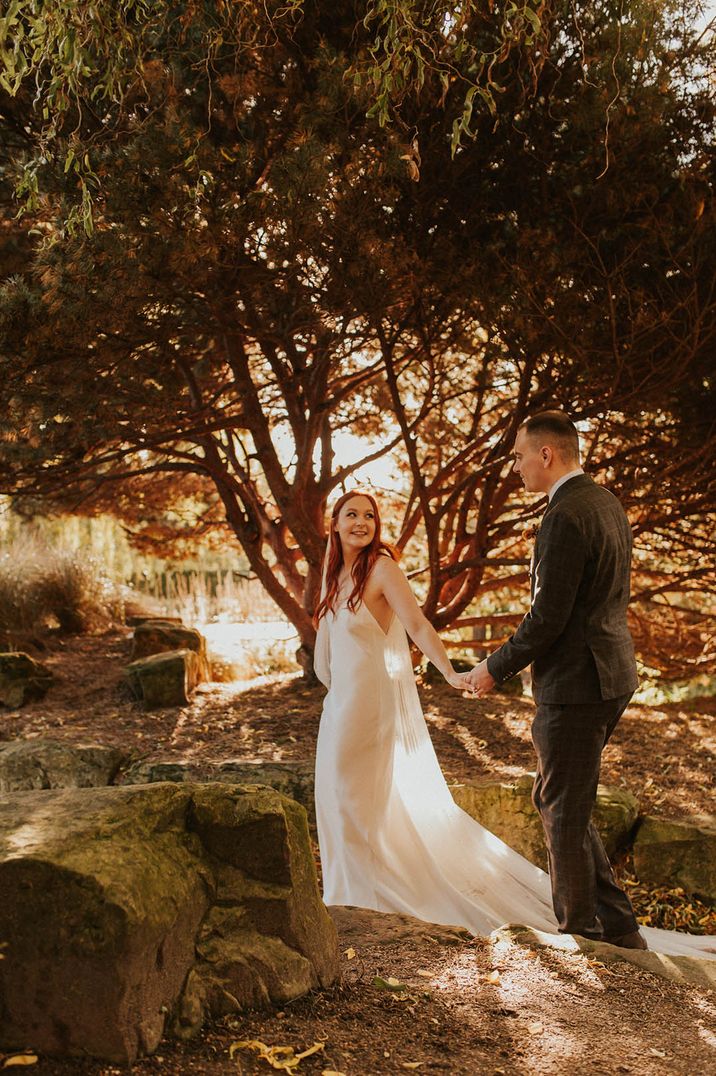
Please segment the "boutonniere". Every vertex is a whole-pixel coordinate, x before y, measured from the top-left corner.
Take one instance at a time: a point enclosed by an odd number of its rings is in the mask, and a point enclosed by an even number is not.
[[[535,540],[538,534],[540,525],[538,520],[529,525],[523,530],[522,535],[525,540]]]

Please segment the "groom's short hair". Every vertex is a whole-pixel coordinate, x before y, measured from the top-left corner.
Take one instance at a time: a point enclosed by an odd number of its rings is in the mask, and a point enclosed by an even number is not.
[[[522,423],[520,428],[529,436],[543,438],[546,443],[556,447],[563,459],[568,462],[574,460],[575,464],[579,462],[579,436],[575,425],[566,413],[558,410],[546,410],[529,417]]]

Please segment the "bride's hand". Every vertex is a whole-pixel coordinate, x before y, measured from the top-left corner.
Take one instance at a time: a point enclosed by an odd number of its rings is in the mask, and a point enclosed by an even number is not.
[[[461,692],[471,696],[474,695],[474,689],[465,679],[466,674],[460,673],[453,671],[446,677],[446,681],[450,684],[450,686]]]

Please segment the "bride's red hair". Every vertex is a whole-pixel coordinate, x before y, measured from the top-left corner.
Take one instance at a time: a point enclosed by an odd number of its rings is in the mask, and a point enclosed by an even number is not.
[[[394,560],[398,559],[395,549],[381,539],[381,520],[377,502],[371,494],[360,490],[354,490],[342,495],[333,506],[330,522],[330,529],[325,568],[325,591],[314,615],[314,624],[317,628],[320,619],[330,610],[335,612],[335,603],[339,588],[339,576],[344,563],[342,548],[335,524],[342,507],[352,498],[359,496],[365,497],[370,501],[374,515],[375,531],[372,541],[358,554],[352,569],[353,588],[347,600],[347,606],[353,613],[361,602],[368,578],[377,559],[382,555],[390,556]]]

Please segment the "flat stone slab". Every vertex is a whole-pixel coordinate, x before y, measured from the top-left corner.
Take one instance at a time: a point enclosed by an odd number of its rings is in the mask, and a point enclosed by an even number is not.
[[[490,939],[494,944],[507,943],[533,949],[552,949],[566,953],[581,953],[592,956],[606,964],[619,961],[630,963],[648,972],[674,982],[691,984],[716,992],[716,959],[702,959],[684,956],[666,955],[653,950],[637,950],[621,948],[604,942],[593,941],[575,935],[551,934],[520,925],[509,924],[491,933]]]
[[[0,744],[0,792],[14,792],[38,789],[99,787],[111,784],[128,756],[118,749],[99,744],[69,744],[59,741],[34,739]]]

